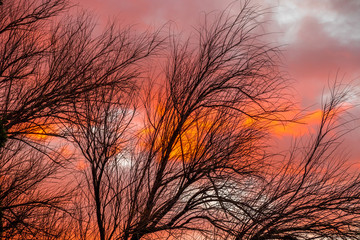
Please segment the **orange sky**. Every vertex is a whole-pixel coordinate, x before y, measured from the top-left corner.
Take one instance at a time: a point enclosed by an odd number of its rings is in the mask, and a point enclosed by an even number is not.
[[[284,69],[294,81],[294,89],[297,95],[293,97],[299,102],[300,107],[310,109],[310,115],[306,121],[312,122],[318,118],[317,114],[320,108],[322,95],[326,95],[327,82],[336,78],[345,82],[352,82],[359,87],[352,87],[352,97],[349,101],[352,106],[360,102],[360,0],[323,0],[319,1],[307,0],[256,0],[252,3],[265,7],[271,7],[271,13],[267,15],[268,22],[266,26],[272,34],[270,41],[283,46],[284,54]],[[141,28],[149,26],[159,27],[168,22],[172,22],[179,32],[189,33],[200,22],[205,12],[224,10],[229,4],[233,3],[232,10],[236,12],[239,3],[231,0],[103,0],[78,0],[80,6],[93,12],[97,15],[101,25],[107,20],[115,17],[125,24],[131,24]],[[360,159],[360,149],[357,145],[360,139],[360,130],[349,134],[346,140],[347,149],[351,150],[351,159]],[[302,126],[289,125],[284,128],[280,126],[274,130],[278,136],[287,135],[291,132],[297,135],[307,129]],[[360,115],[360,110],[353,110],[352,113],[355,117]]]

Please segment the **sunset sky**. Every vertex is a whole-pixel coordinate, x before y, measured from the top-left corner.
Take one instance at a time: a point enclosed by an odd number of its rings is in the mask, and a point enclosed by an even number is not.
[[[266,16],[267,23],[265,26],[268,32],[272,32],[271,41],[276,44],[282,46],[285,70],[294,83],[295,96],[301,108],[307,108],[312,111],[316,111],[320,108],[322,96],[327,94],[328,81],[341,80],[345,83],[351,83],[352,96],[349,100],[349,105],[353,106],[360,103],[360,0],[321,0],[317,1],[305,0],[257,0],[251,2],[262,8],[268,8],[270,13]],[[115,18],[125,24],[130,24],[139,28],[158,27],[170,22],[179,32],[190,33],[201,21],[206,13],[223,10],[231,4],[231,11],[236,11],[241,3],[231,0],[89,0],[79,0],[80,6],[93,12],[98,18],[100,24],[104,24],[106,20]],[[360,151],[357,146],[360,139],[360,130],[348,134],[346,142],[348,143],[347,149],[351,151],[351,158],[355,161],[360,159]],[[309,117],[310,121],[319,119],[318,114],[314,113]],[[360,111],[352,109],[352,115],[358,116]],[[285,135],[290,131],[284,131]]]
[[[360,239],[360,123],[360,0],[0,0],[0,240],[5,239],[174,240],[304,239]]]

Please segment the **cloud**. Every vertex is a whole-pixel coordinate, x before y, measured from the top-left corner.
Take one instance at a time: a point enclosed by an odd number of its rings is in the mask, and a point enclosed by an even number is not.
[[[287,40],[287,43],[290,43],[296,39],[296,35],[302,20],[309,17],[316,19],[317,22],[323,26],[323,29],[326,34],[345,44],[355,41],[360,41],[360,1],[356,0],[325,0],[315,1],[305,0],[301,1],[293,0],[280,0],[274,7],[274,19],[283,29],[286,37],[282,40]]]
[[[284,53],[286,69],[295,81],[297,89],[304,106],[320,102],[323,90],[329,80],[333,81],[336,77],[349,82],[360,78],[360,70],[359,66],[360,58],[360,13],[360,1],[356,0],[343,1],[339,0],[328,0],[314,1],[306,0],[302,1],[290,0],[279,0],[276,6],[274,6],[273,19],[273,30],[282,32],[284,34],[278,36],[277,42],[285,44]]]
[[[121,0],[79,0],[80,7],[81,6],[91,10],[100,15],[100,18],[105,19],[108,17],[116,17],[122,20],[127,24],[132,24],[144,26],[152,25],[161,26],[170,21],[172,21],[180,28],[191,28],[191,26],[195,26],[201,19],[201,15],[216,10],[221,10],[234,1],[230,0],[219,1],[209,0],[133,0],[129,1]]]

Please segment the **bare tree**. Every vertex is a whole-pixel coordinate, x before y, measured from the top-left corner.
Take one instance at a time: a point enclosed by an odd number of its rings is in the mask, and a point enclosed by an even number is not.
[[[262,43],[256,28],[259,24],[255,20],[259,13],[246,2],[237,16],[223,14],[213,23],[206,23],[199,31],[199,42],[195,43],[190,39],[184,42],[179,42],[173,38],[170,44],[171,53],[162,80],[152,80],[152,85],[140,95],[144,104],[138,116],[144,118],[144,128],[140,127],[137,143],[121,143],[126,145],[108,159],[109,151],[119,146],[113,137],[135,131],[123,117],[110,121],[102,116],[113,116],[109,110],[92,106],[82,116],[92,121],[78,121],[75,142],[89,164],[87,181],[95,208],[93,214],[97,220],[97,228],[100,239],[148,239],[181,238],[187,234],[192,235],[199,234],[212,239],[358,239],[359,227],[359,176],[348,171],[335,153],[342,133],[335,132],[339,129],[335,122],[346,94],[334,87],[330,100],[324,104],[323,115],[317,135],[304,147],[295,146],[289,155],[278,161],[266,152],[267,130],[274,121],[281,121],[281,114],[292,107],[284,97],[285,82],[277,70],[277,49]],[[117,106],[122,116],[126,116],[126,107]],[[157,83],[165,85],[159,88]]]
[[[19,1],[12,5],[4,1],[0,14],[0,107],[0,233],[2,238],[91,239],[170,239],[199,234],[212,239],[359,239],[359,176],[351,173],[336,159],[335,151],[340,135],[336,135],[335,119],[344,96],[334,88],[332,98],[324,106],[318,133],[305,148],[296,147],[279,162],[267,153],[268,131],[274,121],[282,121],[282,113],[291,110],[291,105],[286,96],[287,84],[279,69],[279,49],[267,43],[259,21],[264,12],[244,1],[237,16],[225,11],[216,17],[208,15],[196,35],[182,41],[179,36],[169,36],[167,61],[156,79],[140,79],[144,60],[154,52],[162,41],[154,33],[135,36],[130,28],[117,30],[113,23],[103,34],[96,35],[90,18],[83,14],[59,23],[55,20],[69,4],[59,0]],[[49,139],[31,140],[32,135],[61,136],[72,143],[75,160],[85,162],[80,170],[62,169],[59,153],[49,151]],[[46,188],[61,180],[59,169],[66,170],[80,184],[76,196]]]
[[[65,190],[65,186],[59,188],[58,184],[62,184],[61,175],[57,174],[61,166],[55,162],[51,161],[42,153],[24,144],[10,139],[5,148],[1,148],[0,153],[1,160],[0,171],[0,180],[1,190],[0,194],[1,212],[0,239],[22,239],[35,238],[39,239],[44,236],[56,236],[61,233],[59,226],[55,227],[50,225],[50,221],[55,221],[55,219],[60,219],[62,214],[61,209],[65,209],[66,204],[70,199],[70,192]]]
[[[65,125],[70,140],[78,150],[80,156],[78,160],[84,160],[85,167],[81,170],[85,181],[80,191],[84,195],[80,199],[79,206],[83,213],[77,214],[76,218],[81,219],[80,226],[82,229],[86,225],[93,226],[93,229],[83,230],[83,239],[116,239],[119,235],[119,226],[122,222],[124,217],[124,209],[128,203],[124,201],[123,195],[127,187],[127,178],[129,174],[124,163],[128,149],[127,143],[129,140],[129,135],[131,128],[130,124],[135,112],[128,95],[119,90],[113,88],[109,89],[104,88],[96,91],[87,96],[82,104],[73,105],[75,114],[71,125]]]
[[[171,53],[164,76],[165,88],[161,89],[157,99],[150,92],[145,99],[146,113],[146,134],[140,139],[145,146],[134,160],[134,166],[132,170],[133,184],[130,189],[131,202],[129,209],[129,215],[123,238],[142,239],[152,233],[169,231],[174,232],[183,230],[206,231],[213,221],[222,221],[217,193],[228,191],[227,181],[235,176],[249,176],[258,174],[262,166],[267,124],[272,120],[279,120],[280,113],[289,110],[289,105],[284,96],[284,80],[277,70],[278,49],[261,42],[262,34],[258,32],[260,24],[256,19],[263,13],[246,2],[241,6],[240,14],[233,16],[225,11],[213,21],[206,20],[204,24],[198,31],[198,43],[190,39],[182,43],[174,39],[171,43]]]
[[[8,138],[14,138],[20,134],[39,134],[39,132],[47,133],[43,126],[53,123],[54,118],[63,118],[70,102],[79,101],[83,94],[104,86],[119,86],[128,87],[132,84],[129,80],[137,76],[139,72],[138,62],[150,55],[160,42],[156,40],[156,34],[146,34],[135,36],[128,27],[118,31],[113,24],[101,34],[96,37],[91,19],[84,14],[74,17],[69,17],[61,23],[54,23],[55,17],[67,7],[67,2],[62,0],[32,1],[20,1],[11,4],[6,2],[2,5],[0,28],[1,54],[0,78],[1,104],[1,131],[6,131]]]
[[[69,16],[64,16],[64,11],[69,9],[69,3],[64,0],[18,0],[14,1],[5,1],[0,7],[0,149],[8,154],[15,154],[19,151],[13,148],[17,141],[22,142],[45,155],[41,157],[27,149],[29,157],[34,155],[35,160],[29,160],[18,157],[7,159],[4,154],[0,160],[0,178],[2,182],[0,186],[0,236],[11,231],[25,238],[25,231],[17,230],[20,225],[26,229],[32,219],[36,223],[41,216],[33,217],[37,210],[40,215],[44,208],[51,205],[51,197],[41,199],[40,188],[47,178],[55,174],[47,161],[51,161],[60,165],[59,155],[49,154],[48,141],[43,141],[40,136],[61,136],[61,130],[57,130],[56,124],[66,121],[72,121],[72,115],[69,111],[72,104],[80,104],[85,96],[90,96],[92,91],[105,87],[112,87],[116,89],[131,89],[134,84],[132,80],[140,74],[140,63],[154,52],[161,41],[157,39],[157,33],[134,34],[130,28],[117,29],[114,24],[110,25],[100,34],[95,34],[95,27],[90,17],[85,14],[79,14],[75,17]],[[52,197],[58,201],[62,195]],[[7,202],[14,195],[14,200]],[[41,139],[34,139],[34,135]],[[33,234],[32,230],[26,233]],[[29,196],[33,194],[37,197]]]
[[[228,191],[227,181],[235,176],[250,176],[259,174],[263,163],[264,138],[269,121],[278,120],[281,113],[289,109],[289,105],[284,96],[285,81],[277,70],[278,50],[262,42],[262,35],[257,28],[261,25],[256,19],[262,13],[245,2],[236,17],[225,11],[213,21],[209,22],[210,16],[199,30],[196,43],[191,39],[183,42],[170,38],[170,53],[162,80],[153,80],[154,87],[139,96],[143,100],[144,106],[138,116],[144,118],[144,126],[138,135],[138,142],[131,142],[133,150],[114,161],[117,144],[114,140],[119,132],[133,132],[126,122],[113,120],[108,107],[111,100],[85,108],[87,112],[81,113],[87,120],[78,121],[72,128],[77,130],[71,137],[89,164],[87,178],[96,216],[100,239],[139,239],[153,238],[164,233],[177,234],[188,231],[197,232],[206,232],[214,221],[221,221],[222,209],[217,194]],[[118,176],[107,177],[113,167],[122,173]],[[109,196],[113,196],[114,205],[110,209]],[[118,213],[117,217],[108,218],[112,213]],[[156,83],[164,84],[164,88],[158,88]],[[122,114],[124,107],[119,106],[119,110]]]
[[[289,154],[279,160],[273,160],[266,173],[261,178],[255,177],[248,178],[247,181],[232,179],[231,197],[223,193],[218,196],[224,210],[223,222],[213,222],[228,233],[228,238],[235,239],[359,239],[360,214],[359,210],[360,198],[360,177],[358,173],[350,170],[345,161],[343,155],[339,155],[341,139],[348,130],[341,130],[343,123],[339,119],[342,112],[342,105],[347,93],[334,86],[332,90],[330,99],[324,104],[322,111],[322,118],[319,124],[317,133],[313,137],[307,136],[306,142],[303,146],[295,145]]]

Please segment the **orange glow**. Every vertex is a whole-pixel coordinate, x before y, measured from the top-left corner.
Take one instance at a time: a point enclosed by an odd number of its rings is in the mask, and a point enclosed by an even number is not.
[[[47,134],[54,133],[53,128],[49,126],[45,125],[42,126],[38,126],[32,129],[32,130],[29,135],[31,137],[40,140],[44,140],[50,136]]]
[[[202,145],[197,143],[202,140],[201,139],[202,132],[206,129],[210,129],[211,123],[205,122],[199,123],[185,123],[185,130],[180,135],[176,141],[174,145],[170,154],[170,159],[175,159],[182,160],[186,162],[190,160],[194,152],[201,151]],[[153,135],[153,129],[146,128],[139,133],[146,137]],[[156,145],[161,146],[162,141],[161,136],[158,136],[158,139],[156,139]],[[145,145],[146,148],[150,148],[150,146]],[[191,122],[190,120],[186,122]]]
[[[182,127],[182,131],[177,137],[173,146],[169,157],[170,159],[179,160],[186,162],[190,161],[194,156],[196,154],[200,154],[205,151],[204,146],[202,143],[207,134],[211,131],[221,131],[226,128],[226,124],[222,121],[216,121],[215,118],[216,114],[209,113],[203,116],[199,116],[189,117],[186,121]],[[139,131],[138,137],[145,139],[141,141],[142,145],[145,149],[151,149],[151,140],[155,133],[153,128],[150,126]],[[154,145],[158,150],[162,149],[167,141],[169,136],[166,134],[162,134],[165,132],[161,132],[157,134]],[[157,106],[157,115],[163,115],[165,111],[162,106]],[[171,126],[164,126],[164,131],[170,132],[174,130]],[[175,124],[175,122],[171,121],[171,124]]]
[[[271,129],[271,133],[272,133],[277,136],[302,136],[310,132],[310,133],[314,131],[314,125],[320,123],[322,116],[322,110],[317,110],[301,118],[296,120],[296,122],[290,122],[278,123],[272,126]]]
[[[243,126],[248,127],[253,126],[257,121],[254,119],[250,117],[247,117],[243,122]]]
[[[56,135],[58,132],[58,128],[54,125],[46,124],[28,123],[20,124],[15,126],[10,129],[9,133],[19,133],[23,134],[28,138],[34,140],[46,140],[50,137]]]
[[[78,162],[77,160],[76,167],[78,170],[84,170],[88,167],[88,163],[84,160],[79,160]]]
[[[203,152],[204,146],[198,142],[201,142],[202,136],[204,132],[209,130],[214,123],[210,121],[206,121],[191,123],[192,120],[185,123],[185,131],[181,134],[176,142],[170,155],[170,158],[181,159],[186,162],[190,161],[193,156],[195,152]]]
[[[285,119],[296,119],[293,121],[287,120],[283,121],[279,120],[270,121],[265,119],[255,119],[248,117],[243,121],[242,125],[245,127],[252,127],[259,128],[265,125],[269,126],[270,133],[278,137],[287,136],[299,137],[309,133],[313,133],[315,128],[314,127],[321,122],[322,114],[323,114],[322,110],[318,109],[300,118],[294,117],[300,113],[293,111],[289,112],[285,114]]]

